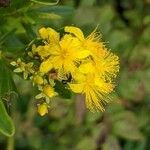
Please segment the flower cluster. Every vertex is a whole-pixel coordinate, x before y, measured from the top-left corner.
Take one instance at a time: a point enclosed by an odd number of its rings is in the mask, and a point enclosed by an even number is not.
[[[86,107],[92,111],[97,111],[99,110],[104,111],[104,104],[109,101],[109,94],[113,91],[114,87],[114,83],[113,81],[116,75],[119,70],[119,62],[118,57],[109,51],[101,40],[99,33],[94,30],[89,36],[85,37],[83,33],[79,28],[72,26],[66,26],[64,29],[64,33],[62,36],[55,30],[51,28],[44,28],[39,29],[39,34],[42,40],[42,44],[37,45],[33,44],[32,46],[32,50],[27,53],[33,61],[25,63],[20,58],[15,62],[10,63],[16,67],[15,72],[23,72],[24,78],[28,78],[31,79],[41,92],[41,93],[36,96],[37,99],[44,99],[43,103],[38,105],[38,112],[42,115],[48,112],[47,108],[52,97],[58,95],[54,87],[56,79],[61,82],[65,80],[67,81],[64,86],[69,89],[76,93],[80,93],[85,95],[85,99]],[[66,80],[69,76],[70,80]]]

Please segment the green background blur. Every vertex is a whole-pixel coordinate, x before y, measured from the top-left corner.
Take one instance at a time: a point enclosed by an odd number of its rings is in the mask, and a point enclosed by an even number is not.
[[[7,111],[13,119],[16,129],[15,136],[8,138],[0,133],[0,150],[77,150],[150,150],[150,61],[150,10],[150,0],[62,0],[55,6],[40,5],[29,0],[0,0],[0,49],[5,57],[5,60],[8,65],[7,71],[0,73],[1,78],[0,87],[4,89],[6,101],[4,101]],[[23,55],[30,42],[38,36],[38,29],[43,26],[55,28],[56,30],[61,31],[65,25],[75,25],[81,28],[87,36],[98,25],[98,30],[102,33],[102,38],[106,43],[107,47],[114,53],[120,57],[120,72],[116,80],[117,84],[115,91],[112,96],[112,101],[106,107],[106,112],[92,113],[86,110],[82,95],[76,95],[65,92],[60,88],[62,98],[57,98],[53,100],[51,108],[48,115],[41,117],[37,114],[36,107],[36,101],[34,97],[37,93],[37,89],[28,81],[24,81],[21,77],[9,71],[13,69],[9,66],[9,62]],[[17,95],[12,92],[9,91],[15,91],[19,94]],[[9,78],[12,81],[7,84]]]

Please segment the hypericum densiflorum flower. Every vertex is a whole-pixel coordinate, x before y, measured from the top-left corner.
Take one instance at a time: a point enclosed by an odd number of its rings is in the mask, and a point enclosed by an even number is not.
[[[50,85],[45,85],[43,88],[43,93],[50,98],[56,95],[57,94],[54,90]]]
[[[101,76],[106,77],[110,79],[116,76],[117,72],[119,72],[119,60],[118,56],[115,55],[108,50],[106,48],[104,44],[101,40],[101,38],[99,34],[98,34],[95,29],[89,36],[85,37],[83,33],[79,28],[71,26],[66,26],[65,29],[65,31],[71,34],[72,34],[78,38],[82,44],[82,48],[90,51],[92,53],[90,53],[92,58],[91,60],[87,60],[87,64],[85,68],[90,68],[92,69],[88,71],[90,72],[93,71]],[[85,62],[84,60],[84,64],[85,66]]]
[[[81,77],[77,77],[77,79],[74,83],[70,83],[69,85],[72,91],[76,93],[80,93],[85,95],[86,100],[86,104],[87,108],[91,110],[92,111],[97,111],[99,110],[104,111],[104,104],[108,102],[109,98],[107,95],[111,92],[113,91],[114,86],[111,82],[107,82],[94,74],[92,74],[88,73],[90,74],[79,76]]]
[[[87,108],[92,111],[97,111],[99,110],[104,111],[104,106],[110,99],[110,94],[114,89],[114,79],[119,71],[119,58],[109,50],[105,46],[104,42],[102,42],[101,35],[95,30],[90,34],[86,37],[83,33],[81,29],[73,26],[66,26],[64,29],[64,33],[63,35],[51,28],[45,28],[43,27],[39,29],[40,41],[41,44],[33,44],[31,50],[27,52],[30,57],[24,62],[19,59],[15,62],[10,63],[16,67],[15,72],[23,72],[25,79],[28,75],[34,84],[38,86],[38,90],[42,92],[36,96],[36,99],[41,99],[43,103],[38,105],[38,111],[41,116],[45,115],[48,111],[49,102],[54,96],[58,95],[54,88],[58,81],[63,83],[65,87],[76,93],[84,94]]]

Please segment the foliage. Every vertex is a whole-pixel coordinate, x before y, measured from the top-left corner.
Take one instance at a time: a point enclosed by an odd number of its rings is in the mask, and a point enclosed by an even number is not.
[[[29,0],[12,0],[8,6],[0,7],[0,95],[1,99],[0,104],[5,103],[7,114],[3,106],[1,106],[0,123],[1,131],[7,135],[11,135],[14,131],[12,122],[8,114],[10,115],[15,125],[16,131],[11,140],[2,135],[0,137],[0,145],[1,149],[11,148],[12,149],[35,149],[44,150],[51,149],[62,150],[70,149],[85,150],[83,149],[92,150],[98,149],[107,150],[144,150],[149,149],[150,130],[149,125],[150,121],[149,116],[149,110],[150,88],[149,84],[150,78],[150,62],[149,39],[150,29],[149,25],[150,21],[148,4],[149,6],[149,1],[133,0],[134,1],[124,0],[105,0],[63,0],[54,6],[41,5]],[[80,27],[87,35],[98,25],[98,29],[102,33],[104,41],[109,41],[108,45],[112,51],[120,56],[121,69],[119,76],[116,80],[117,84],[116,91],[112,96],[112,101],[104,113],[94,113],[88,112],[85,107],[82,95],[71,95],[74,100],[70,100],[70,93],[61,91],[63,99],[59,98],[53,99],[49,114],[41,118],[36,112],[34,97],[37,93],[37,89],[34,89],[29,81],[24,81],[18,76],[11,72],[12,67],[9,63],[19,57],[25,57],[25,53],[36,40],[38,29],[43,26],[58,29],[62,32],[62,27],[73,24]],[[61,85],[58,85],[57,88],[60,92]],[[6,129],[10,126],[12,131]]]

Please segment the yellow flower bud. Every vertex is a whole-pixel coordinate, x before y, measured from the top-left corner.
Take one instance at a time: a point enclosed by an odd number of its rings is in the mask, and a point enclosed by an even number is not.
[[[56,94],[56,93],[53,88],[49,85],[45,85],[43,88],[43,93],[50,98],[51,97],[55,96]]]
[[[38,75],[35,75],[33,78],[34,83],[38,84],[39,85],[43,84],[44,81],[42,77]]]
[[[42,116],[43,116],[48,113],[48,107],[46,103],[45,103],[38,105],[38,113]]]
[[[48,33],[46,28],[42,27],[43,28],[39,29],[39,33],[42,39],[47,39],[48,37]]]

